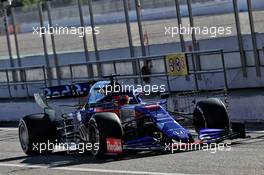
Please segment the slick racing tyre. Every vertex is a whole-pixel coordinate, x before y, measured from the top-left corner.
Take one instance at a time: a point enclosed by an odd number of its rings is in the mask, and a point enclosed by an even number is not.
[[[123,132],[119,117],[114,113],[107,112],[105,113],[98,113],[93,116],[92,117],[89,122],[88,128],[89,132],[89,141],[93,146],[93,147],[91,151],[92,155],[97,157],[101,157],[107,153],[107,139],[117,139],[122,140]]]
[[[55,142],[56,134],[56,128],[55,123],[51,120],[49,116],[44,114],[34,114],[32,115],[26,116],[21,119],[19,123],[18,130],[19,128],[19,140],[23,151],[28,155],[37,155],[50,153],[53,151],[54,147],[53,145],[49,147],[48,143],[52,143],[51,144]]]
[[[193,115],[193,121],[195,129],[198,133],[202,128],[209,128],[222,129],[229,130],[230,126],[229,119],[226,108],[224,104],[220,99],[216,98],[211,98],[204,100],[197,103],[194,110]]]

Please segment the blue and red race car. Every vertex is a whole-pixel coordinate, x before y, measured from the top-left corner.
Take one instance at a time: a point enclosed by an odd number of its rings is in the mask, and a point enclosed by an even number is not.
[[[51,98],[51,96],[45,95],[35,94],[35,101],[42,107],[44,112],[40,114],[34,114],[23,117],[19,124],[19,138],[21,146],[24,152],[29,155],[35,155],[49,153],[59,146],[67,147],[67,151],[71,150],[82,149],[88,150],[95,156],[100,156],[108,154],[123,154],[127,150],[146,151],[164,150],[166,145],[179,142],[186,144],[199,142],[200,144],[207,143],[217,143],[229,138],[233,138],[243,136],[243,127],[237,127],[231,130],[231,126],[225,105],[220,99],[215,98],[211,98],[198,102],[193,112],[193,124],[196,131],[198,132],[199,140],[195,140],[188,130],[179,124],[175,118],[168,112],[164,106],[164,100],[162,101],[149,104],[143,102],[140,95],[134,91],[130,91],[122,90],[120,84],[111,77],[111,81],[101,81],[94,83],[91,87],[86,86],[85,91],[89,90],[87,102],[84,105],[75,107],[74,111],[60,115],[47,104],[46,98]],[[80,86],[67,86],[67,93],[80,95]],[[113,86],[118,87],[119,91],[113,90]],[[108,88],[111,87],[111,92]]]

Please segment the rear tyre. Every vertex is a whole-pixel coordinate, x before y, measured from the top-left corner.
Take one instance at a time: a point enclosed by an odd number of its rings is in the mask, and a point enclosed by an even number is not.
[[[202,128],[209,128],[222,129],[229,130],[230,128],[229,118],[227,112],[226,108],[224,104],[220,99],[216,98],[211,98],[198,102],[194,110],[193,115],[193,121],[195,129],[198,133]]]
[[[19,130],[19,139],[21,147],[25,154],[30,155],[37,155],[50,153],[54,150],[54,145],[51,144],[55,142],[56,134],[56,129],[55,122],[51,121],[50,117],[48,115],[42,114],[36,114],[32,115],[26,116],[20,120],[18,128]],[[47,144],[50,143],[50,145]]]
[[[107,151],[107,146],[106,139],[108,138],[121,139],[122,141],[123,132],[121,124],[118,116],[114,113],[107,112],[105,113],[98,113],[96,114],[90,119],[88,129],[89,127],[89,142],[93,145],[93,149],[91,151],[92,155],[96,156],[97,157],[102,157]]]

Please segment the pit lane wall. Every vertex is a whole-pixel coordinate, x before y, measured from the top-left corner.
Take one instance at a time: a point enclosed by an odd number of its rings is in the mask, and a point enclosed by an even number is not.
[[[250,90],[239,90],[230,92],[228,96],[229,115],[232,121],[247,122],[264,122],[263,103],[264,91],[260,89],[252,89]],[[23,101],[14,102],[2,101],[0,103],[0,121],[17,121],[25,115],[42,112],[41,108],[32,100],[29,101],[25,100]],[[71,99],[65,100],[59,99],[61,100],[53,100],[48,103],[58,112],[57,115],[64,113],[71,112],[72,108],[61,107],[64,105],[72,105],[78,103],[78,99]],[[174,103],[168,102],[169,109],[173,108]],[[154,101],[157,101],[158,97],[156,97]]]

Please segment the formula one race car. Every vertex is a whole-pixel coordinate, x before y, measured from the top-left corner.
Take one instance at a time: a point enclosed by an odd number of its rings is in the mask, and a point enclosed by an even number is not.
[[[89,90],[87,102],[82,106],[75,106],[75,111],[60,115],[46,103],[47,94],[43,95],[35,94],[35,101],[43,108],[44,113],[25,116],[20,120],[19,127],[19,138],[21,146],[24,152],[29,155],[35,155],[49,153],[59,146],[67,147],[67,151],[78,150],[82,147],[89,151],[95,156],[100,156],[108,154],[121,154],[128,150],[145,151],[164,150],[166,144],[179,142],[188,144],[196,142],[190,132],[178,123],[176,119],[170,114],[162,104],[164,101],[149,104],[142,101],[140,94],[134,91],[128,91],[122,90],[121,85],[112,76],[110,81],[101,81],[94,83],[90,89],[87,85],[86,90]],[[199,133],[199,143],[206,143],[219,142],[225,139],[241,136],[241,132],[237,133],[234,129],[232,131],[226,108],[223,102],[215,97],[198,102],[193,112],[193,122],[195,130]],[[65,89],[72,90],[76,94],[80,95],[78,88],[69,87]],[[118,91],[115,90],[118,86]]]

